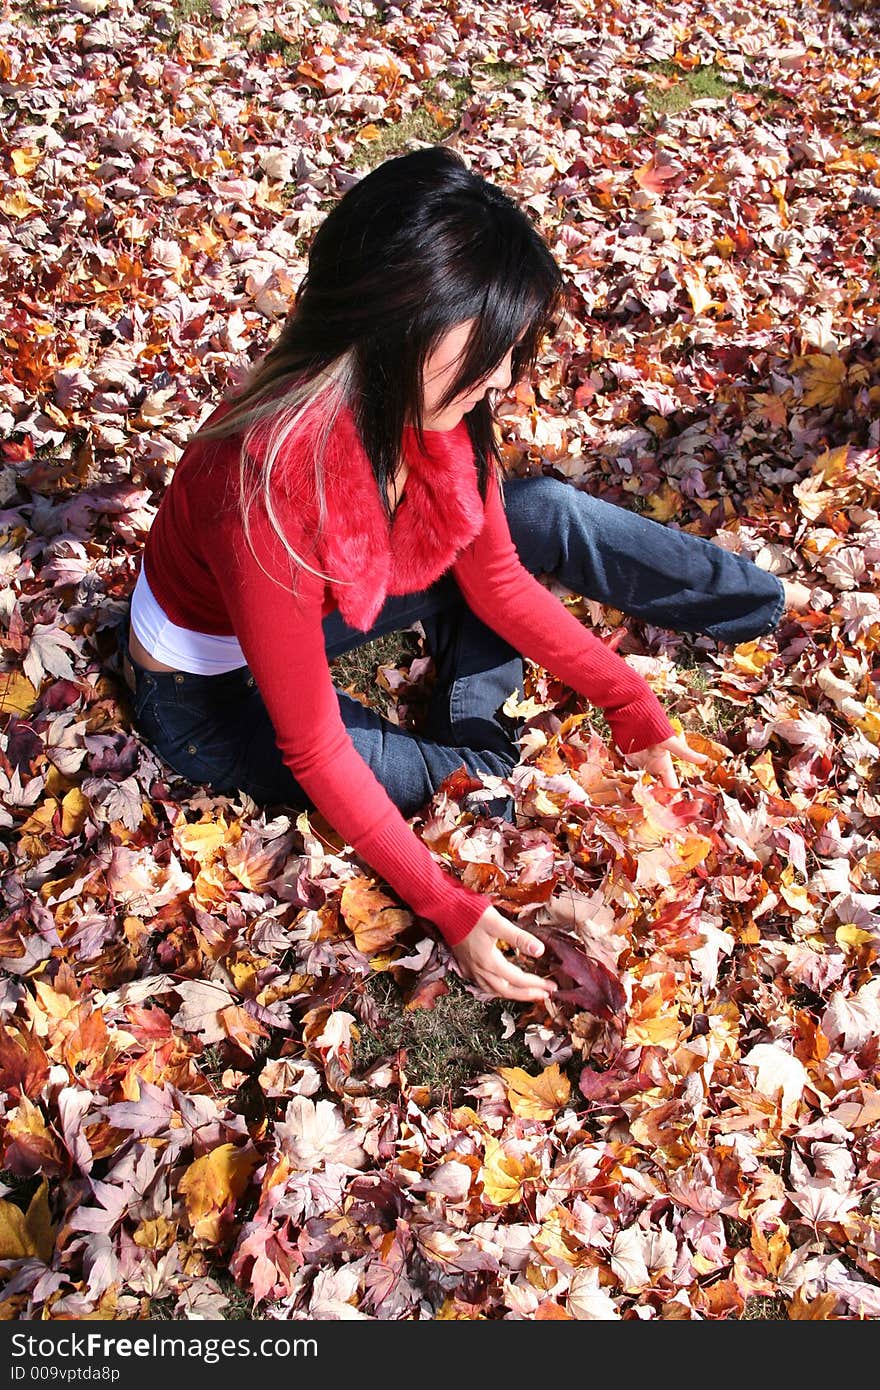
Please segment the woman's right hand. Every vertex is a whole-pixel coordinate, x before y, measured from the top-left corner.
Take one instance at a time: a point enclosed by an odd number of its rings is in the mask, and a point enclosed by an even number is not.
[[[509,945],[519,954],[533,958],[543,955],[544,945],[538,938],[509,921],[493,907],[489,907],[478,920],[463,941],[450,948],[464,975],[487,993],[508,999],[546,1003],[556,989],[555,983],[521,969],[499,948],[499,941]]]
[[[690,747],[685,736],[676,735],[637,752],[623,755],[630,766],[647,770],[669,789],[678,789],[680,785],[679,780],[672,761],[673,757],[698,766],[711,764],[710,758]]]

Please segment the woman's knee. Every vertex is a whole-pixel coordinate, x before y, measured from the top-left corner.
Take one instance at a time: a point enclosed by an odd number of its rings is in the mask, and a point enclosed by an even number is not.
[[[571,484],[547,475],[506,479],[502,487],[508,519],[513,515],[527,515],[533,520],[539,522],[550,513],[560,509],[567,510],[570,504],[571,496],[576,490]]]
[[[538,477],[508,480],[504,487],[505,506],[510,533],[522,562],[532,573],[554,572],[566,550],[573,522],[581,529],[588,526],[593,499],[577,490],[572,484],[543,475]]]

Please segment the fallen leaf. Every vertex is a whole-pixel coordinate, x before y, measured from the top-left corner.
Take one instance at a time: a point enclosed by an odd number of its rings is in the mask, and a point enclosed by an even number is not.
[[[51,1222],[48,1199],[48,1183],[44,1177],[31,1199],[25,1212],[7,1200],[0,1200],[0,1260],[19,1260],[35,1258],[46,1264],[50,1262],[54,1248],[55,1232]]]
[[[246,1190],[252,1173],[259,1162],[259,1157],[256,1152],[239,1148],[230,1143],[223,1143],[194,1161],[181,1176],[178,1187],[184,1198],[188,1217],[196,1238],[214,1239],[219,1228],[218,1219],[227,1208],[232,1209]]]
[[[568,1078],[564,1076],[558,1064],[554,1063],[535,1077],[518,1067],[511,1068],[499,1067],[499,1073],[506,1083],[508,1100],[514,1113],[529,1118],[544,1120],[551,1120],[557,1112],[569,1100],[571,1088]]]

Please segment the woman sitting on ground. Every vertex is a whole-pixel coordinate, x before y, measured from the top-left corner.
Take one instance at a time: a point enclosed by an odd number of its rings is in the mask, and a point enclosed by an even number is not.
[[[136,726],[173,770],[224,795],[245,791],[258,803],[315,808],[411,909],[437,926],[465,975],[486,992],[516,1000],[546,1000],[555,986],[518,965],[500,942],[522,957],[541,955],[542,944],[440,865],[407,821],[457,769],[504,779],[518,762],[517,724],[503,715],[504,703],[524,682],[523,657],[531,659],[604,711],[620,752],[670,786],[678,785],[672,759],[706,761],[676,734],[647,683],[584,625],[536,577],[551,574],[569,589],[656,625],[736,643],[772,630],[795,593],[749,560],[547,477],[505,479],[500,465],[493,400],[529,371],[561,300],[561,271],[528,215],[444,146],[388,160],[351,187],[319,226],[294,306],[274,345],[188,442],[150,530],[125,633]],[[421,622],[437,674],[424,730],[405,731],[333,686],[329,662],[348,649]]]

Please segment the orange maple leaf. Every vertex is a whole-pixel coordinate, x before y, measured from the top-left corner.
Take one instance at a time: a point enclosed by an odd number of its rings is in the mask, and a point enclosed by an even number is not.
[[[340,904],[341,916],[353,934],[357,948],[366,955],[371,955],[386,947],[413,922],[411,912],[398,906],[392,898],[380,890],[369,878],[359,876],[348,881],[343,889]]]
[[[524,1117],[549,1121],[569,1099],[571,1089],[569,1079],[562,1073],[558,1064],[554,1063],[537,1076],[532,1076],[521,1068],[499,1068],[499,1073],[507,1084],[507,1099],[514,1113]]]

